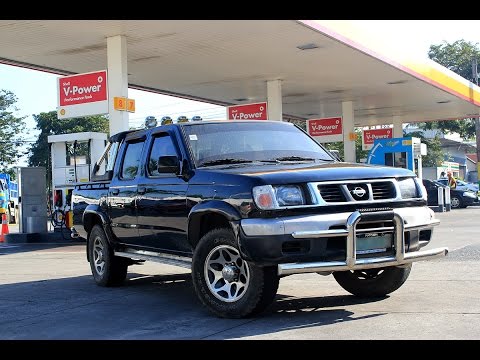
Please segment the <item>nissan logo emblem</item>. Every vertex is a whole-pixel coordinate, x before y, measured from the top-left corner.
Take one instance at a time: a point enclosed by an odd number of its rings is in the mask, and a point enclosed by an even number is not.
[[[361,198],[366,194],[366,190],[360,187],[356,187],[355,189],[351,190],[351,193],[355,196],[359,198]]]

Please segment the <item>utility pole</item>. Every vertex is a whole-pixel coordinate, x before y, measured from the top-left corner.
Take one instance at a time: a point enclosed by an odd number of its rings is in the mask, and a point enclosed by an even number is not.
[[[480,187],[480,117],[477,116],[474,120],[475,124],[476,142],[477,166],[477,181]],[[474,80],[478,87],[478,63],[476,58],[474,58],[472,62],[472,76]]]
[[[480,187],[480,118],[478,117],[473,121],[475,121],[476,139],[476,145],[477,163],[477,181]]]

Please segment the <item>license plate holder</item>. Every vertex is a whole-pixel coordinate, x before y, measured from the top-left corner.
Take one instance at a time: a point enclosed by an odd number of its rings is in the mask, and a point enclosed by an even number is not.
[[[356,253],[360,255],[364,254],[368,254],[385,252],[393,246],[393,233],[368,233],[364,234],[358,234],[356,237]]]

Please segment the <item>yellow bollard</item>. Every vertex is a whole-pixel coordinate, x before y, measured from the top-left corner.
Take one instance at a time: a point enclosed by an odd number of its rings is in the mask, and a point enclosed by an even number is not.
[[[65,216],[66,216],[65,220],[65,224],[66,228],[71,228],[73,225],[73,213],[72,211],[68,211]]]

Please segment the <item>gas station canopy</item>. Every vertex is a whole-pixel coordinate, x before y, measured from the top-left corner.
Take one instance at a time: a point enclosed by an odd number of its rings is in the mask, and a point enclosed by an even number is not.
[[[267,81],[281,80],[281,96],[284,117],[296,119],[336,116],[342,113],[342,102],[352,102],[356,126],[390,123],[393,117],[400,117],[402,122],[411,122],[461,118],[477,116],[480,103],[480,88],[448,70],[432,62],[418,63],[406,63],[385,57],[349,37],[331,22],[282,20],[274,21],[244,20],[229,21],[131,20],[96,21],[92,20],[60,21],[27,20],[19,21],[2,20],[0,24],[1,63],[21,66],[61,74],[84,73],[107,68],[107,38],[118,35],[126,36],[128,52],[127,61],[129,87],[222,105],[253,103],[267,100]]]

